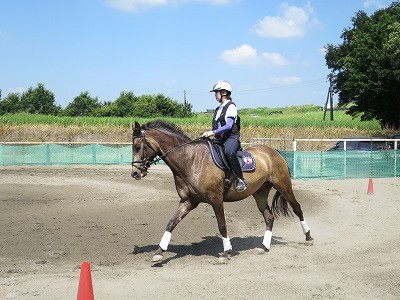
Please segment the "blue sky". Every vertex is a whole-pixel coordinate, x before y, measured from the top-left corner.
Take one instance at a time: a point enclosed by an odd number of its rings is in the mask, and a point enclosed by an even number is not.
[[[92,97],[97,97],[101,101],[115,101],[122,91],[131,91],[136,95],[161,93],[181,103],[186,90],[186,98],[193,106],[193,111],[203,111],[218,104],[210,90],[215,82],[222,79],[230,81],[233,87],[233,99],[239,108],[276,107],[310,104],[324,105],[327,96],[328,84],[326,77],[329,72],[325,64],[323,47],[328,44],[339,44],[342,30],[351,26],[351,19],[360,9],[371,15],[378,9],[387,7],[393,2],[384,0],[289,1],[267,0],[71,0],[65,1],[43,0],[0,0],[0,87],[3,99],[11,92],[22,92],[41,83],[55,94],[56,103],[64,107],[82,92],[88,91]]]

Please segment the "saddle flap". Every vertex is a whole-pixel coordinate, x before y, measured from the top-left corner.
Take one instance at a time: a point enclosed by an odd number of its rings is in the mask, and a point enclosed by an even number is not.
[[[240,162],[242,171],[246,172],[247,171],[253,171],[256,169],[256,165],[255,160],[252,154],[244,150],[240,150],[242,151],[237,151],[237,153],[236,154]]]
[[[228,169],[228,164],[226,159],[224,155],[224,152],[222,146],[217,144],[210,141],[207,141],[209,146],[214,163],[221,169],[224,170],[224,169]],[[237,158],[238,156],[239,163],[243,172],[250,172],[255,170],[256,168],[256,164],[254,158],[252,154],[244,150],[241,150],[236,152]]]

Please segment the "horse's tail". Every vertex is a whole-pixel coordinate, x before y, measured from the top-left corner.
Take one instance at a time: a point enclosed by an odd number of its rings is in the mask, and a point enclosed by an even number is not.
[[[279,191],[276,191],[275,195],[273,196],[273,200],[271,206],[271,210],[274,216],[277,217],[281,214],[286,217],[289,216],[294,216],[289,208],[287,200],[283,197]]]

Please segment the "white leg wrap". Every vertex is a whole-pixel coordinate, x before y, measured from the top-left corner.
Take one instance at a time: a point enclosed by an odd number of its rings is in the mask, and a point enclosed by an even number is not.
[[[233,250],[232,249],[232,245],[231,245],[229,237],[226,238],[222,237],[224,252],[227,251]]]
[[[160,246],[162,250],[166,251],[168,247],[169,243],[171,239],[171,234],[172,236],[171,232],[165,231],[165,233],[163,235],[159,245]]]
[[[272,232],[269,230],[267,230],[264,235],[264,236],[262,244],[268,249],[270,249],[272,236]]]
[[[304,221],[300,221],[303,232],[305,235],[309,230],[310,232],[310,228],[309,228],[307,223],[305,219]]]

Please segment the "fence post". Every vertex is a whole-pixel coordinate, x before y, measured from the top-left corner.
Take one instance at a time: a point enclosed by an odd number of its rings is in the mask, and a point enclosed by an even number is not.
[[[3,144],[0,144],[0,166],[3,166]]]
[[[92,144],[92,163],[95,164],[96,164],[97,160],[96,155],[96,150],[97,150],[96,148],[97,144]]]
[[[46,165],[50,165],[51,164],[51,160],[50,158],[51,156],[50,145],[51,144],[47,143],[45,145],[45,153],[46,151],[45,158],[45,163]]]
[[[395,140],[394,143],[394,151],[393,149],[394,153],[394,177],[397,177],[398,173],[397,175],[397,156],[398,156],[397,154],[399,153],[397,140]]]
[[[297,146],[296,141],[297,140],[293,139],[293,144],[292,142],[293,148],[292,146],[293,154],[293,179],[297,178],[296,177],[296,152]]]

